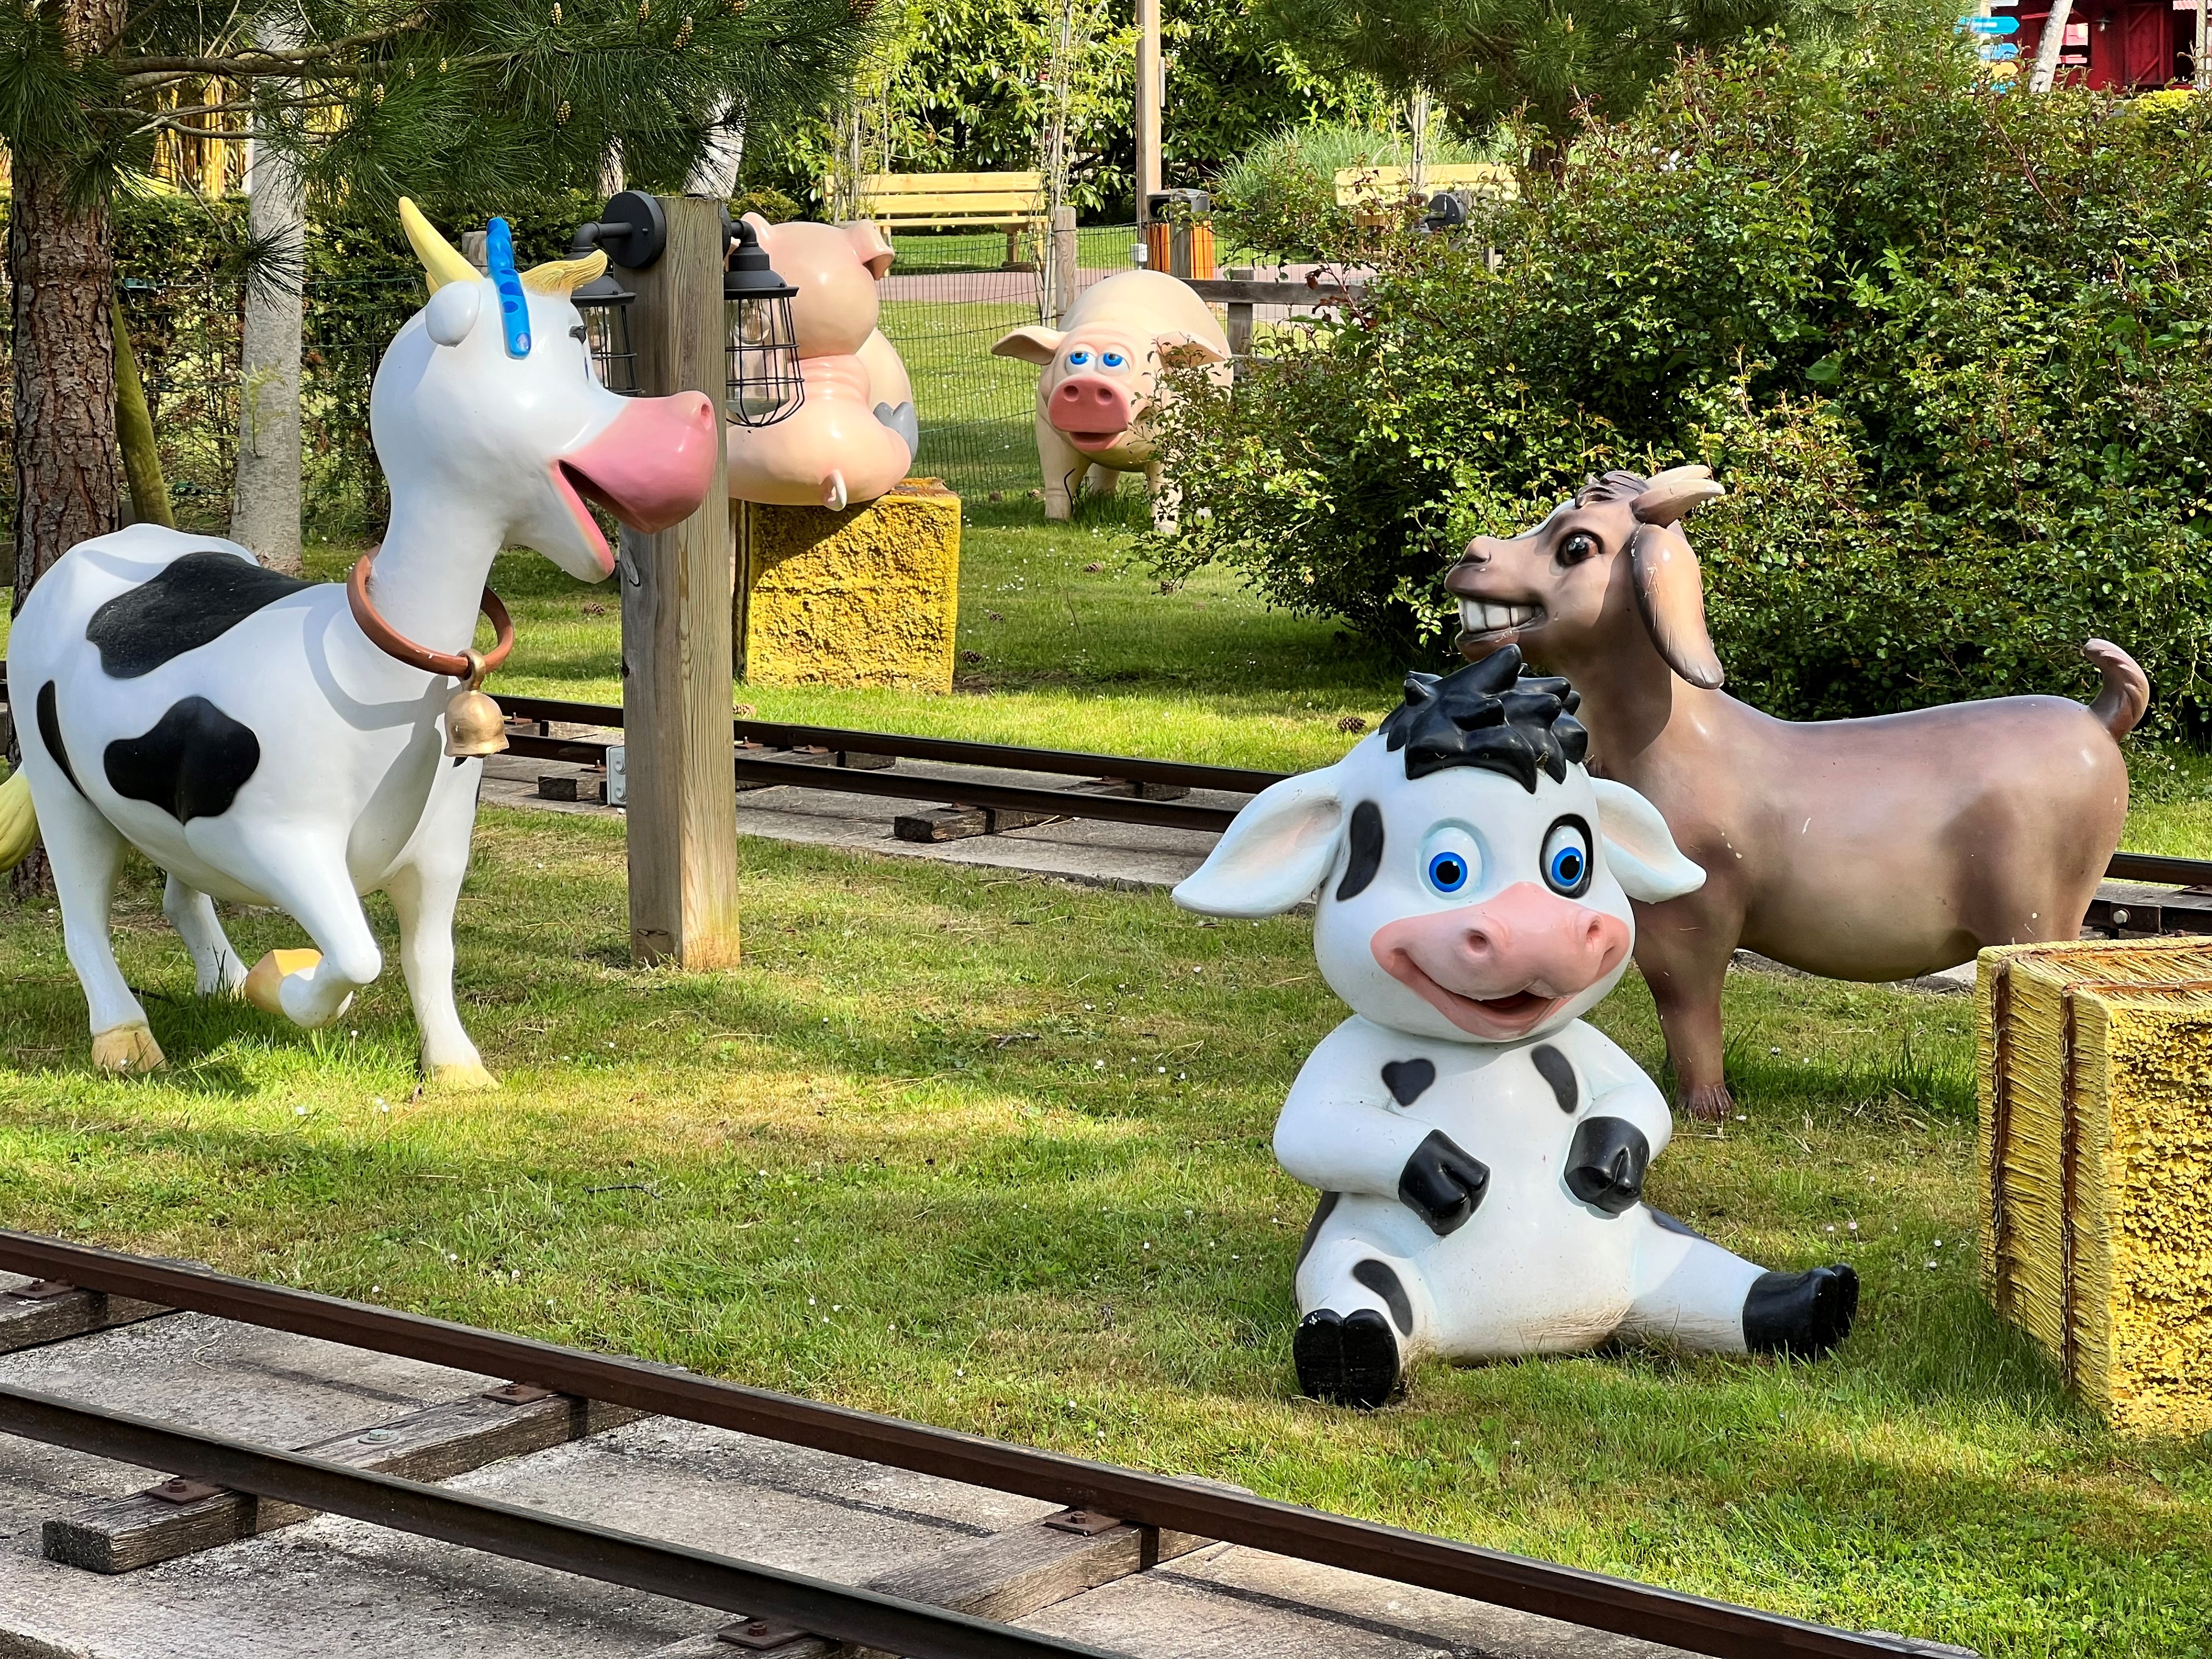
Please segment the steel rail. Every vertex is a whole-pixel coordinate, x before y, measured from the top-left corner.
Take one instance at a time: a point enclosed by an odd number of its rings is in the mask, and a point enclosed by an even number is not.
[[[1106,1650],[740,1559],[546,1514],[531,1509],[0,1383],[0,1431],[156,1471],[183,1474],[226,1487],[722,1611],[787,1621],[806,1631],[921,1659],[1122,1659]]]
[[[732,717],[735,738],[777,748],[816,748],[888,755],[895,757],[1152,782],[1254,794],[1289,775],[1276,772],[1152,759],[762,720],[750,717]],[[624,711],[617,706],[500,695],[495,699],[511,717],[622,728]]]
[[[1839,1659],[1913,1652],[1902,1639],[1844,1631],[1652,1586],[1271,1500],[711,1379],[627,1358],[601,1355],[307,1291],[14,1231],[0,1231],[0,1268],[471,1371],[516,1377],[570,1394],[1226,1541],[1727,1659]]]

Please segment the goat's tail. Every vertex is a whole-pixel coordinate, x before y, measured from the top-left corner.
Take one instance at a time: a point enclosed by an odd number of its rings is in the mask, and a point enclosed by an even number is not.
[[[0,873],[12,869],[27,857],[37,842],[39,830],[27,773],[19,767],[0,787]]]
[[[2092,638],[2083,646],[2084,655],[2098,667],[2103,684],[2101,690],[2088,707],[2116,741],[2124,737],[2139,723],[2147,708],[2151,691],[2148,678],[2129,653],[2110,641]]]

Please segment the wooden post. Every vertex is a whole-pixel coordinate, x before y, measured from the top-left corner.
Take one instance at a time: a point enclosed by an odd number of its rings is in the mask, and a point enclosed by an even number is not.
[[[1051,234],[1053,283],[1050,298],[1054,326],[1064,327],[1078,294],[1079,252],[1076,209],[1071,205],[1063,205],[1054,210]]]
[[[1148,222],[1148,198],[1162,189],[1162,128],[1163,73],[1160,0],[1137,0],[1137,19],[1139,30],[1136,50],[1135,144],[1137,166],[1136,221],[1141,225]]]
[[[731,629],[733,566],[725,464],[718,449],[710,489],[698,511],[671,529],[649,536],[625,530],[622,535],[623,665],[628,796],[629,888],[633,956],[641,963],[668,962],[694,970],[733,966],[738,959]],[[661,197],[668,232],[666,251],[651,268],[623,273],[637,295],[631,322],[641,386],[653,396],[697,389],[720,410],[726,400],[721,281],[723,246],[719,203],[702,198]]]

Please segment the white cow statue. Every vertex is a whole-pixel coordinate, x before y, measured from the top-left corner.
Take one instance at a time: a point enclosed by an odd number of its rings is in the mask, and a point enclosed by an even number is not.
[[[0,789],[0,869],[21,860],[42,830],[61,901],[67,952],[88,1000],[94,1065],[134,1073],[165,1063],[143,1009],[119,972],[108,935],[111,898],[126,842],[167,873],[164,909],[190,950],[201,995],[236,993],[304,1028],[330,1024],[383,966],[360,896],[389,894],[428,1078],[446,1086],[494,1086],[453,1004],[452,921],[469,855],[482,761],[447,753],[446,714],[456,681],[398,659],[357,620],[345,583],[310,583],[264,569],[236,543],[143,525],[77,544],[39,580],[15,617],[8,657],[24,764]],[[710,489],[722,422],[703,395],[626,399],[599,385],[569,292],[605,268],[603,253],[516,271],[504,222],[491,222],[489,276],[481,274],[404,200],[401,218],[428,275],[429,302],[401,329],[379,367],[372,393],[372,439],[391,483],[392,520],[366,580],[366,603],[382,631],[419,655],[467,651],[492,560],[504,544],[527,544],[580,580],[604,580],[616,562],[586,502],[641,531],[665,528],[695,511]],[[315,949],[270,951],[249,973],[233,951],[210,898],[283,908],[311,935]]]
[[[1559,678],[1521,677],[1517,647],[1444,677],[1408,675],[1405,704],[1336,765],[1273,785],[1242,811],[1204,866],[1174,891],[1177,903],[1208,914],[1249,917],[1283,912],[1321,888],[1314,937],[1322,976],[1355,1012],[1309,1056],[1282,1109],[1273,1145],[1285,1170],[1323,1193],[1296,1267],[1297,1377],[1308,1395],[1365,1408],[1382,1405],[1422,1353],[1466,1361],[1584,1349],[1628,1338],[1703,1350],[1819,1356],[1844,1338],[1856,1310],[1857,1278],[1848,1266],[1767,1273],[1640,1200],[1647,1165],[1669,1143],[1671,1121],[1662,1095],[1619,1047],[1580,1018],[1623,977],[1633,943],[1631,898],[1654,904],[1698,889],[1705,873],[1680,854],[1657,811],[1631,788],[1587,775],[1577,695]]]
[[[1156,518],[1164,528],[1172,528],[1175,502],[1162,491],[1153,433],[1147,417],[1160,405],[1162,368],[1212,366],[1218,377],[1226,377],[1231,356],[1225,334],[1208,306],[1184,282],[1158,271],[1133,270],[1110,276],[1083,291],[1059,329],[1031,325],[1013,329],[993,345],[994,355],[1019,358],[1041,366],[1035,427],[1048,520],[1068,520],[1073,495],[1089,477],[1091,489],[1111,492],[1123,471],[1143,471],[1156,497]]]

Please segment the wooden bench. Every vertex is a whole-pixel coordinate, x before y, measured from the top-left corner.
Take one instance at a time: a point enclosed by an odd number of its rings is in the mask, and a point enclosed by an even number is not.
[[[900,228],[1002,229],[1006,236],[1006,268],[1018,268],[1020,237],[1026,231],[1040,243],[1048,226],[1043,175],[1031,173],[864,175],[859,181],[855,210],[858,216],[876,221],[889,237]]]
[[[1381,225],[1397,207],[1416,195],[1410,182],[1410,169],[1395,165],[1340,169],[1334,175],[1336,204],[1354,210],[1357,221],[1363,225]],[[1419,194],[1423,200],[1442,191],[1467,191],[1503,200],[1516,200],[1520,194],[1516,170],[1507,165],[1475,163],[1428,166],[1423,169]]]

